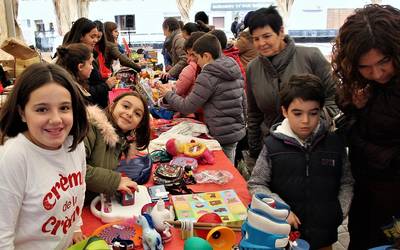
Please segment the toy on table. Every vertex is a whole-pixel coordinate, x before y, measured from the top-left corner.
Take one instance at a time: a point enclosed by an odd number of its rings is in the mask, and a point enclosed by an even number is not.
[[[144,215],[139,215],[137,218],[136,223],[142,227],[142,241],[143,249],[146,250],[163,250],[164,248],[162,244],[162,240],[160,235],[156,230],[153,223],[151,216],[147,214],[142,214]]]
[[[135,246],[132,240],[129,240],[121,239],[119,235],[118,237],[113,239],[112,242],[112,249],[115,250],[131,250],[135,249]]]
[[[166,143],[166,148],[167,152],[173,156],[180,156],[180,155],[197,159],[197,161],[201,164],[214,164],[215,160],[215,159],[212,153],[207,147],[205,144],[191,140],[190,142],[186,143],[177,140],[172,138],[173,139],[169,139]]]
[[[140,214],[143,206],[152,201],[145,186],[138,185],[138,190],[135,191],[134,205],[123,206],[117,199],[114,195],[110,196],[109,195],[101,194],[91,201],[90,209],[93,215],[101,219],[104,223],[108,223],[131,218],[132,216],[136,216]],[[99,201],[101,205],[99,210],[95,207]]]
[[[119,201],[122,206],[130,206],[135,204],[135,190],[134,188],[130,188],[132,192],[131,194],[125,191],[119,191],[116,193],[116,197],[118,201]]]
[[[171,236],[170,226],[164,222],[169,220],[173,220],[174,219],[174,215],[173,211],[171,211],[165,208],[165,204],[163,199],[159,199],[156,204],[153,208],[150,214],[151,217],[153,221],[155,229],[159,232],[163,240],[163,242],[167,242],[171,240],[172,234]]]
[[[289,235],[291,231],[291,227],[286,220],[290,212],[290,206],[280,202],[265,194],[258,193],[253,195],[251,203],[248,212],[248,216],[245,222],[242,226],[242,239],[239,246],[241,250],[252,249],[283,249],[290,243],[292,247],[297,247],[299,246],[306,247],[307,243],[302,240],[297,240],[293,242],[289,241]],[[300,248],[304,250],[308,248]]]
[[[98,228],[93,232],[92,236],[97,236],[101,238],[106,241],[108,245],[112,245],[114,240],[116,239],[131,240],[135,246],[140,246],[142,243],[141,239],[142,235],[142,228],[138,225],[136,223],[132,218],[120,221],[106,224]]]

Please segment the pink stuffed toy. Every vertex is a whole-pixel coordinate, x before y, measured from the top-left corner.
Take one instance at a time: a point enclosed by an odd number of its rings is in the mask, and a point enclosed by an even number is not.
[[[207,148],[205,144],[192,140],[188,143],[184,143],[180,142],[175,139],[169,139],[166,144],[166,149],[169,154],[173,156],[184,156],[194,158],[200,163],[198,164],[214,164],[215,160],[213,155],[211,151]]]

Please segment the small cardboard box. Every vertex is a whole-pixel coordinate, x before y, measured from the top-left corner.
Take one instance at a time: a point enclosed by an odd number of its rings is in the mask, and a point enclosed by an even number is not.
[[[0,48],[6,52],[14,57],[14,61],[13,70],[9,71],[14,71],[14,75],[10,74],[11,77],[15,76],[16,77],[20,75],[24,69],[33,64],[41,61],[39,53],[33,49],[29,48],[25,43],[15,38],[7,38],[2,44]],[[6,65],[9,66],[11,65]]]

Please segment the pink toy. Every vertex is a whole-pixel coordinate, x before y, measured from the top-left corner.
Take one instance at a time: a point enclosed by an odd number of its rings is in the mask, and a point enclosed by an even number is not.
[[[214,164],[215,160],[213,155],[211,151],[207,148],[205,144],[192,140],[188,143],[184,143],[179,141],[175,139],[169,139],[166,144],[166,148],[167,152],[173,156],[184,156],[194,158],[201,164]]]

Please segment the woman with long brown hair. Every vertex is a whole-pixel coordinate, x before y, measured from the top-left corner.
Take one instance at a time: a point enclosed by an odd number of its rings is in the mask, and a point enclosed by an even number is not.
[[[338,104],[348,118],[352,118],[353,124],[348,132],[350,159],[355,180],[354,199],[349,215],[350,249],[366,249],[389,243],[383,232],[382,227],[392,222],[392,217],[400,213],[400,196],[393,193],[394,190],[400,190],[400,83],[399,75],[400,65],[400,10],[388,5],[367,5],[363,8],[358,9],[346,21],[340,29],[334,44],[332,62],[335,76],[339,79],[338,84]]]

